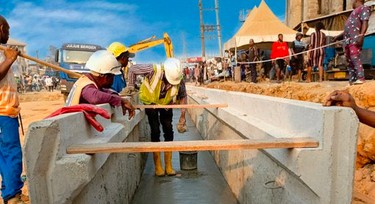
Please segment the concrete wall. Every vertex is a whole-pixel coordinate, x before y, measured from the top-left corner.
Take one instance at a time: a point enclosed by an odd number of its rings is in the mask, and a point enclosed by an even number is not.
[[[286,15],[285,19],[286,25],[287,25],[292,28],[293,28],[299,24],[302,20],[302,14],[303,0],[288,0],[286,4]]]
[[[66,154],[66,149],[69,145],[83,143],[100,143],[128,141],[137,141],[146,139],[139,137],[149,135],[149,130],[144,120],[144,112],[137,112],[135,118],[129,121],[121,113],[121,109],[112,109],[107,105],[100,105],[112,113],[112,120],[107,120],[99,116],[96,118],[105,128],[102,133],[98,132],[88,124],[81,113],[77,113],[67,114],[32,123],[29,128],[27,135],[24,152],[29,190],[30,199],[32,203],[128,203],[133,195],[139,183],[144,163],[142,154],[98,154],[92,155],[78,154],[70,155]]]
[[[241,203],[351,203],[357,138],[358,120],[353,111],[347,108],[329,107],[323,107],[319,104],[242,93],[208,89],[188,86],[189,94],[189,103],[227,103],[230,107],[219,109],[192,109],[188,110],[199,131],[205,139],[252,139],[290,137],[294,138],[301,137],[313,137],[320,141],[320,148],[300,149],[251,150],[241,151],[212,151],[213,156],[232,190]]]

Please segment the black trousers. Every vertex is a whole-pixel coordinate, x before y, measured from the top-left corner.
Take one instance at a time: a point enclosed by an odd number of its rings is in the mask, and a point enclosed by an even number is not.
[[[251,82],[256,83],[257,81],[257,77],[256,64],[250,64],[251,78]]]
[[[160,123],[161,125],[163,130],[164,136],[164,141],[173,141],[174,137],[173,132],[172,120],[173,116],[173,110],[171,109],[166,110],[164,109],[146,109],[146,114],[147,114],[151,130],[151,141],[154,142],[160,142]]]

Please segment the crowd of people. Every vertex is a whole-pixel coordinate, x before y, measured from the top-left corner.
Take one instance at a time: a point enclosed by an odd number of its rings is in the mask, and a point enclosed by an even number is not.
[[[33,92],[38,92],[42,90],[50,91],[51,92],[54,90],[58,90],[60,81],[58,77],[45,75],[41,76],[37,74],[31,75],[25,74],[21,77],[16,77],[17,89],[18,93]]]
[[[195,68],[185,68],[185,75],[187,79],[195,81],[197,85],[207,82],[225,78],[232,81],[236,71],[235,67],[240,67],[240,72],[241,80],[253,83],[257,83],[259,78],[263,78],[267,77],[272,81],[279,83],[285,80],[292,80],[292,75],[297,75],[298,82],[312,82],[312,72],[317,73],[318,77],[317,81],[322,82],[325,78],[325,72],[327,68],[328,61],[333,59],[332,53],[326,50],[332,51],[333,45],[328,46],[329,43],[333,43],[341,40],[345,50],[345,56],[348,62],[349,80],[349,85],[358,84],[363,84],[365,81],[363,67],[360,56],[371,13],[370,7],[364,5],[364,0],[353,1],[353,11],[346,22],[344,31],[339,35],[332,38],[328,38],[323,31],[325,28],[322,22],[316,23],[314,32],[307,38],[303,38],[305,34],[297,33],[294,41],[288,44],[283,38],[283,34],[279,34],[277,41],[273,42],[271,50],[260,50],[255,44],[253,39],[249,40],[248,48],[245,50],[240,50],[235,53],[232,51],[227,50],[224,57],[215,60],[215,67],[207,61],[200,62]]]
[[[304,35],[301,33],[297,33],[295,39],[290,46],[283,39],[283,34],[278,34],[278,40],[272,44],[271,50],[260,50],[255,44],[252,38],[249,42],[249,48],[245,50],[239,50],[236,57],[233,51],[227,52],[224,58],[215,58],[215,63],[205,61],[196,64],[194,68],[185,67],[185,74],[187,81],[192,80],[198,85],[207,82],[223,79],[234,80],[236,67],[240,67],[240,71],[241,81],[253,83],[257,83],[259,78],[268,78],[273,81],[279,83],[285,80],[292,80],[292,75],[297,75],[298,82],[306,81],[311,83],[312,79],[311,75],[313,71],[318,71],[320,83],[324,78],[323,61],[325,54],[325,49],[321,47],[326,45],[326,36],[321,30],[324,28],[322,23],[316,24],[316,30],[309,39],[305,38],[307,42],[302,40]],[[305,77],[302,77],[303,73]]]

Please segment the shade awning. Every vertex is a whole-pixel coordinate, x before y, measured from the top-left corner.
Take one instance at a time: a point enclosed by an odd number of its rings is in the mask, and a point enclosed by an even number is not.
[[[264,0],[262,0],[258,8],[254,8],[249,14],[247,18],[241,27],[233,37],[224,44],[224,48],[227,50],[232,49],[235,47],[239,47],[244,46],[248,44],[250,39],[253,39],[255,43],[264,43],[277,41],[278,37],[278,34],[283,34],[284,38],[284,41],[289,42],[293,41],[297,32],[287,26],[279,20],[277,16],[273,13]]]

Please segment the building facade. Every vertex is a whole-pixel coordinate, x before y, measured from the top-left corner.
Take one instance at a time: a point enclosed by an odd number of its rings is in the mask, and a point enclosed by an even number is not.
[[[26,71],[27,67],[27,63],[28,63],[26,59],[22,57],[18,57],[16,61],[12,66],[13,71],[15,75],[19,76]],[[20,41],[16,40],[12,38],[9,38],[7,45],[14,47],[15,47],[22,53],[26,53],[26,48],[27,44]]]
[[[286,0],[286,23],[289,27],[293,28],[302,22],[312,19],[331,14],[337,13],[348,10],[352,9],[351,0]]]

